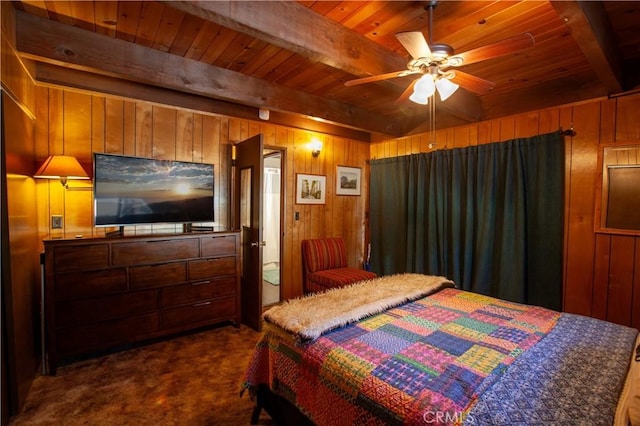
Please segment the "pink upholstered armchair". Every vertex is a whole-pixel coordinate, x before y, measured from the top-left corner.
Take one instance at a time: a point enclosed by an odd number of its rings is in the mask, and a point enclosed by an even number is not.
[[[333,237],[329,238],[302,240],[303,286],[304,294],[322,291],[331,288],[345,286],[360,281],[377,277],[375,273],[367,271],[363,269],[348,267],[347,262],[346,250],[344,240],[340,237]]]

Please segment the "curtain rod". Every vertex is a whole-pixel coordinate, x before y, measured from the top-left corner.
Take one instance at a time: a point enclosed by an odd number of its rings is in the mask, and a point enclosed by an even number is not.
[[[576,134],[575,130],[574,129],[573,124],[572,122],[569,129],[565,130],[562,129],[562,126],[560,127],[559,132],[561,135],[568,136],[575,136]]]

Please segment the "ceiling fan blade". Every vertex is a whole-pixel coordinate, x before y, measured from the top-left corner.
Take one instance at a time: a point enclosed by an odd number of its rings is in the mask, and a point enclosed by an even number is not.
[[[457,66],[462,66],[486,60],[513,53],[529,47],[532,47],[535,43],[534,37],[529,33],[524,33],[519,35],[491,44],[467,51],[463,53],[454,55],[454,57],[462,58],[463,61]]]
[[[403,103],[408,100],[409,96],[411,96],[412,92],[413,92],[414,86],[418,79],[413,80],[398,98],[395,102],[396,105]]]
[[[403,71],[399,71],[383,74],[351,80],[345,82],[344,85],[346,86],[350,86],[372,82],[394,78],[412,74],[416,73],[416,71],[404,70]]]
[[[398,40],[414,59],[423,58],[429,58],[431,55],[431,51],[424,36],[421,32],[413,31],[415,32],[400,32],[395,35]]]
[[[473,75],[457,70],[451,72],[455,74],[451,80],[455,83],[468,90],[478,94],[484,94],[490,91],[495,87],[495,83]]]

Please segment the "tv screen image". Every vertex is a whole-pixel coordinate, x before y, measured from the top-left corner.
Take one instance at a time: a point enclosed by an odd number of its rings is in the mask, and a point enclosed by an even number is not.
[[[111,154],[94,153],[94,200],[95,226],[118,226],[140,224],[214,222],[214,166],[210,164],[169,160],[152,159]]]

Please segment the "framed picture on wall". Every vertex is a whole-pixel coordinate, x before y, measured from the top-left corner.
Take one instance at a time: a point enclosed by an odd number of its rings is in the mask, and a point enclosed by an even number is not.
[[[326,184],[326,176],[319,175],[297,174],[296,177],[296,204],[325,204]]]
[[[361,168],[342,166],[337,166],[336,181],[336,195],[361,195]]]

